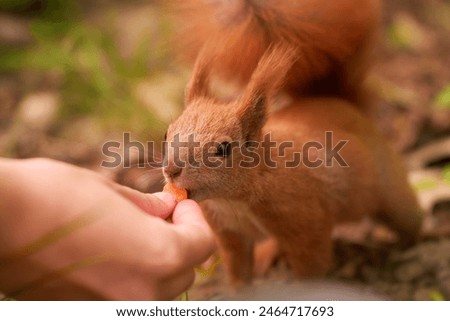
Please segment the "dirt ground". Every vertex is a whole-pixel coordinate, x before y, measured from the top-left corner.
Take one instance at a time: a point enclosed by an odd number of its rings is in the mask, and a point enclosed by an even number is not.
[[[43,58],[39,65],[21,66],[25,62],[40,62],[37,45],[55,52],[57,47],[71,44],[69,36],[51,38],[30,22],[42,16],[42,1],[36,0],[20,8],[0,8],[0,75],[0,156],[21,158],[38,156],[54,158],[97,170],[101,156],[100,147],[106,140],[119,137],[125,129],[137,137],[148,135],[161,139],[166,125],[179,112],[187,73],[185,69],[174,64],[162,31],[170,28],[152,1],[133,1],[129,3],[98,1],[81,1],[80,19],[97,32],[93,43],[86,43],[86,53],[79,41],[72,44],[77,50],[51,55],[62,62],[55,68]],[[336,241],[336,264],[327,280],[332,284],[351,285],[362,291],[377,292],[380,298],[399,300],[450,300],[450,2],[443,0],[385,0],[383,27],[375,66],[369,80],[371,88],[380,98],[373,113],[377,124],[402,155],[409,170],[411,181],[417,192],[426,214],[423,237],[416,245],[406,250],[396,249],[390,232],[381,227],[370,224],[368,234],[360,227],[350,230],[351,240]],[[198,271],[198,282],[188,293],[189,300],[220,299],[235,295],[228,288],[222,264],[217,258],[210,269]],[[265,280],[256,280],[260,293],[266,293],[275,287],[294,283],[282,261],[274,267]],[[142,190],[151,184],[140,171],[119,174],[118,180]],[[108,58],[106,79],[100,77],[91,83],[94,74],[100,73],[95,59],[85,54],[97,50],[104,55],[99,64],[103,68],[103,61]],[[140,48],[148,48],[138,41],[143,34],[158,50],[138,55]],[[74,56],[80,65],[67,63],[65,54]],[[101,32],[111,27],[111,45]],[[125,87],[123,95],[117,89],[118,84]],[[126,105],[128,109],[114,114],[118,110]],[[142,61],[143,66],[131,62]],[[65,61],[68,69],[61,68]],[[97,40],[103,44],[96,48]],[[111,51],[115,45],[119,52]]]

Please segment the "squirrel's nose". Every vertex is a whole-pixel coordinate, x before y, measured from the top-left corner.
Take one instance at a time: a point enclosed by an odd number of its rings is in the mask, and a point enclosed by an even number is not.
[[[166,166],[164,167],[164,171],[166,175],[173,179],[177,177],[181,174],[182,170],[183,169],[175,164],[176,163],[171,162]]]

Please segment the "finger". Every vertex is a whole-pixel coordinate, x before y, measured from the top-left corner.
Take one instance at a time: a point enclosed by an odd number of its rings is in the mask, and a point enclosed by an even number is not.
[[[182,239],[181,245],[184,249],[180,252],[186,254],[185,263],[194,266],[199,264],[206,260],[213,252],[215,248],[215,243],[213,233],[204,218],[201,210],[198,204],[192,200],[184,200],[177,205],[174,211],[172,219],[177,233]]]
[[[183,292],[188,290],[193,284],[195,280],[195,273],[193,268],[189,268],[189,269],[167,279],[162,281],[159,285],[159,290],[158,292],[159,296],[158,300],[172,300],[183,293]]]
[[[111,186],[114,190],[127,199],[133,203],[145,212],[154,216],[160,217],[164,219],[168,217],[173,211],[176,204],[175,198],[171,194],[162,192],[153,194],[142,193],[138,191],[133,189],[116,183],[112,183]]]

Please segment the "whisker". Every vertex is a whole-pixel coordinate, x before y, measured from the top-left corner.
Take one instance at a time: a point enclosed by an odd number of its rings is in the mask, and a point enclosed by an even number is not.
[[[239,211],[235,208],[233,202],[230,201],[232,200],[226,199],[225,199],[229,206],[233,215],[236,220],[236,221],[240,223],[241,219],[240,214],[239,216]]]
[[[148,166],[146,167],[141,164],[134,164],[134,166],[127,168],[121,170],[117,172],[115,179],[118,183],[134,188],[143,192],[157,192],[162,190],[162,185],[160,182],[161,178],[163,175],[161,167],[154,167]]]

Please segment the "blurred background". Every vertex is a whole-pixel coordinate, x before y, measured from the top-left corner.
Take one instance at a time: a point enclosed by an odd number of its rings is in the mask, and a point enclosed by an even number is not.
[[[121,137],[123,131],[130,131],[132,140],[161,140],[169,122],[176,117],[182,105],[182,99],[188,71],[173,63],[169,41],[172,27],[165,14],[150,1],[117,1],[33,0],[0,0],[0,156],[16,157],[46,156],[85,166],[98,165],[100,147],[106,140]]]
[[[179,63],[170,40],[176,24],[157,1],[57,0],[0,0],[0,156],[17,158],[48,157],[95,169],[100,166],[102,144],[109,140],[121,140],[123,132],[130,132],[133,140],[160,141],[168,124],[177,117],[182,108],[184,88],[189,75],[189,67]],[[398,151],[402,153],[411,173],[411,179],[427,212],[427,239],[407,253],[391,253],[388,249],[360,244],[342,249],[341,258],[349,257],[337,265],[333,277],[370,286],[396,299],[450,300],[450,0],[387,0],[385,4],[382,36],[377,52],[377,61],[368,83],[379,97],[375,117],[378,125]],[[223,290],[222,278],[213,276],[222,273],[220,267],[214,272],[210,272],[191,293],[191,298],[211,298]],[[384,235],[382,231],[377,234],[382,241]]]
[[[184,86],[189,72],[188,67],[177,64],[170,40],[176,24],[156,1],[58,0],[0,0],[0,155],[15,157],[48,156],[84,165],[97,158],[99,142],[126,130],[140,139],[160,139],[167,125],[180,111]],[[450,133],[450,3],[444,0],[385,0],[384,28],[378,52],[378,59],[370,80],[371,88],[382,98],[376,111],[380,127],[400,151],[409,151]]]

